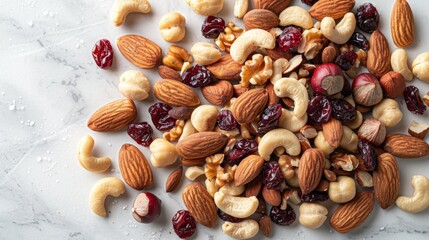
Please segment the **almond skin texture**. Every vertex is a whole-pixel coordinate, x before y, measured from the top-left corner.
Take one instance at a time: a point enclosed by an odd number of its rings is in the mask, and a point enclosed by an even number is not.
[[[385,209],[394,204],[399,194],[400,178],[397,162],[394,156],[389,153],[382,153],[378,158],[377,166],[373,174],[373,178],[374,190],[376,198],[381,208]]]
[[[312,17],[319,21],[320,21],[325,17],[331,17],[335,19],[336,20],[341,18],[345,16],[344,15],[352,10],[355,4],[355,0],[320,0],[314,4],[310,9],[309,12]]]
[[[162,50],[157,44],[146,38],[138,35],[129,34],[122,36],[117,39],[117,44],[118,48],[124,57],[134,65],[143,69],[152,69],[157,65],[161,58],[162,54]]]
[[[147,160],[143,154],[138,148],[133,145],[129,144],[124,144],[121,148],[119,154],[119,165],[121,174],[125,182],[131,187],[137,190],[142,190],[147,187],[151,185],[153,181],[153,177],[151,169],[149,164]]]
[[[367,67],[369,72],[374,75],[378,78],[381,78],[385,74],[391,71],[391,64],[389,60],[387,60],[391,58],[391,54],[389,48],[387,40],[383,34],[379,30],[375,30],[371,35],[370,42],[370,48],[367,55]]]
[[[181,77],[179,73],[175,70],[167,66],[163,65],[162,65],[158,67],[158,73],[162,79],[170,79],[174,80],[181,81]]]
[[[314,190],[318,185],[321,179],[323,173],[325,162],[325,158],[323,152],[318,149],[312,148],[305,151],[301,157],[299,164],[298,172],[299,186],[303,194],[307,194]]]
[[[287,8],[292,0],[253,0],[255,8],[256,9],[266,9],[278,15],[286,8]]]
[[[183,172],[183,166],[180,166],[172,172],[170,174],[167,179],[166,184],[166,192],[173,192],[176,190],[180,183],[182,178]]]
[[[272,28],[276,27],[278,26],[280,21],[277,15],[274,13],[268,10],[262,9],[253,9],[245,14],[243,18],[243,22],[246,30],[255,29],[262,29],[268,31]]]
[[[231,110],[236,120],[240,123],[249,123],[258,117],[264,110],[268,102],[268,94],[265,89],[261,88],[257,89],[253,89],[246,92],[239,96],[233,105]]]
[[[402,74],[396,72],[390,71],[382,76],[380,80],[380,84],[382,88],[384,93],[389,97],[392,98],[396,98],[402,95],[406,87],[405,79]]]
[[[262,169],[263,163],[264,165],[264,160],[262,157],[255,155],[249,155],[241,161],[236,170],[234,178],[236,186],[241,186],[246,184],[253,180],[256,176],[258,176]]]
[[[423,140],[418,138],[406,135],[400,134],[391,134],[386,137],[384,146],[384,150],[388,152],[397,157],[406,158],[420,158],[429,155],[429,144]]]
[[[213,199],[208,192],[203,184],[199,182],[195,182],[190,184],[183,190],[182,195],[182,199],[186,207],[191,214],[195,219],[198,222],[210,228],[215,227],[217,219],[216,206]]]
[[[258,175],[258,176],[247,184],[246,183],[245,190],[245,196],[248,197],[253,196],[257,197],[261,191],[262,185],[262,180],[261,175]]]
[[[342,204],[336,209],[331,218],[330,221],[331,226],[337,231],[341,233],[346,233],[352,230],[357,227],[364,222],[372,211],[374,206],[374,194],[371,192],[361,192],[356,194],[356,197],[352,201]]]
[[[242,65],[241,64],[234,61],[230,55],[231,54],[227,54],[223,56],[217,61],[217,62],[206,67],[213,75],[214,76],[219,79],[231,81],[239,80],[241,79],[240,74],[242,69]]]
[[[123,99],[114,101],[103,106],[94,113],[92,114],[87,123],[87,125],[91,130],[101,132],[107,132],[116,131],[121,129],[127,126],[136,119],[137,115],[137,111],[135,105],[133,101],[129,99]]]
[[[259,220],[259,226],[260,230],[263,234],[264,236],[269,237],[270,237],[272,229],[272,222],[269,216],[263,214]]]
[[[396,46],[400,48],[405,48],[413,44],[414,40],[415,33],[414,26],[414,18],[413,13],[411,8],[406,0],[397,0],[393,8],[391,16],[391,28],[392,38]]]
[[[222,80],[212,85],[206,86],[202,88],[201,89],[203,96],[211,103],[215,105],[222,106],[226,105],[229,102],[233,95],[234,91],[234,89],[232,85],[229,81],[224,81]]]
[[[281,195],[279,191],[273,188],[274,189],[268,189],[268,188],[264,186],[262,190],[262,195],[265,201],[272,206],[279,206],[281,203]]]
[[[193,89],[186,85],[178,81],[169,79],[161,79],[156,82],[153,87],[154,95],[160,100],[164,102],[173,106],[183,106],[194,107],[200,105],[200,100],[197,94]]]
[[[326,140],[331,146],[337,148],[340,144],[342,138],[343,132],[342,123],[338,120],[334,118],[332,118],[327,122],[322,124],[323,133]]]
[[[228,141],[228,137],[222,133],[210,132],[203,132],[199,133],[193,134],[187,137],[180,141],[176,146],[178,152],[180,156],[186,159],[197,159],[209,156],[220,151],[224,147]]]

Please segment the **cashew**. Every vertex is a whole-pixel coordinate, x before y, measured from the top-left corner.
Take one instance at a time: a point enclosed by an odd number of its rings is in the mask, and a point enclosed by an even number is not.
[[[165,14],[160,20],[159,24],[159,28],[161,33],[161,35],[165,41],[170,42],[178,42],[182,40],[185,36],[186,34],[186,30],[185,26],[186,24],[186,20],[184,16],[177,12],[172,12]]]
[[[415,76],[419,79],[425,82],[429,82],[429,52],[424,52],[426,53],[419,54],[413,62],[412,65],[412,71]]]
[[[218,112],[219,112],[217,108],[211,105],[202,105],[198,107],[192,112],[191,119],[192,124],[197,131],[201,132],[208,131],[212,131],[214,128],[216,123]]]
[[[194,12],[198,14],[207,16],[212,15],[214,15],[218,13],[222,10],[224,2],[224,0],[185,0],[185,1],[191,8]]]
[[[412,197],[399,196],[396,200],[396,205],[401,209],[407,212],[412,213],[417,213],[422,211],[429,207],[429,179],[422,175],[416,175],[412,177],[412,184],[414,189],[414,193]]]
[[[92,150],[94,146],[94,140],[90,135],[86,135],[79,141],[78,148],[78,158],[80,165],[89,171],[98,173],[105,172],[111,165],[111,159],[108,157],[101,157],[97,158],[92,155]]]
[[[200,166],[190,166],[192,167],[188,167],[185,173],[186,178],[192,181],[193,181],[197,178],[202,175],[204,175],[204,168]]]
[[[238,197],[227,195],[222,192],[216,192],[214,195],[214,199],[216,206],[224,212],[234,217],[241,218],[246,218],[255,213],[258,207],[259,203],[258,199],[254,196],[248,197]]]
[[[212,196],[210,197],[214,197],[214,195],[219,189],[217,185],[216,184],[216,180],[215,178],[211,179],[208,179],[208,177],[205,181],[206,188],[209,193]]]
[[[283,58],[280,58],[273,62],[273,73],[270,79],[270,82],[274,85],[276,81],[282,78],[282,73],[287,69],[289,65],[289,61],[287,59]]]
[[[252,29],[245,32],[236,39],[231,46],[230,53],[233,60],[239,63],[243,64],[246,60],[249,54],[258,48],[272,49],[276,46],[276,41],[273,35],[266,31],[261,29]]]
[[[320,204],[316,203],[302,203],[299,209],[300,214],[299,221],[302,225],[308,228],[315,229],[320,227],[324,223],[327,218],[328,211],[326,207]]]
[[[338,178],[337,176],[337,181],[329,183],[328,193],[329,197],[330,200],[336,203],[345,203],[350,201],[355,197],[356,193],[356,187],[354,179],[346,176],[339,176]]]
[[[387,127],[393,127],[400,123],[401,119],[402,121],[403,114],[400,109],[398,102],[395,100],[386,98],[376,105],[374,107],[372,113],[373,117],[381,122]]]
[[[151,153],[150,160],[153,166],[157,168],[160,168],[168,166],[176,162],[178,155],[177,151],[176,146],[172,144],[168,141],[163,138],[159,138],[157,139],[156,139],[151,143],[150,148]]]
[[[274,85],[274,90],[276,95],[280,98],[287,97],[291,98],[294,102],[295,106],[293,112],[296,117],[301,117],[307,113],[308,101],[309,103],[308,93],[306,87],[298,81],[294,79],[288,78],[283,78],[276,81]]]
[[[150,82],[147,78],[142,72],[134,70],[130,70],[123,73],[120,77],[120,81],[118,86],[121,93],[125,97],[130,99],[139,101],[147,99],[151,90],[151,86]]]
[[[285,9],[281,12],[279,16],[280,22],[279,26],[285,26],[294,25],[300,27],[304,29],[309,29],[313,27],[313,20],[311,16],[308,11],[301,7],[297,6],[292,6]]]
[[[283,108],[282,110],[282,114],[279,120],[279,127],[286,129],[292,132],[296,132],[306,125],[308,118],[307,114],[305,114],[301,117],[296,117],[293,112]]]
[[[403,76],[407,81],[411,81],[412,80],[414,76],[408,65],[408,55],[406,51],[402,48],[395,50],[391,55],[391,60],[392,70],[399,73],[403,75]]]
[[[345,15],[341,21],[336,25],[336,23],[334,19],[330,17],[324,17],[322,21],[321,22],[321,30],[323,35],[331,41],[337,44],[343,44],[347,42],[350,38],[354,32],[356,27],[356,19],[353,13],[350,12],[346,14]]]
[[[357,150],[358,146],[358,141],[359,139],[357,134],[352,131],[349,127],[343,125],[343,134],[340,142],[340,146],[344,149],[350,152],[354,152]]]
[[[235,223],[227,221],[222,225],[222,229],[225,234],[235,239],[249,239],[255,236],[259,231],[259,226],[258,222],[252,219],[248,219],[241,222]]]
[[[91,190],[89,204],[92,211],[99,216],[103,217],[107,217],[107,212],[105,208],[104,204],[106,197],[110,195],[116,197],[118,197],[125,192],[125,185],[120,179],[113,177],[107,177],[99,180],[95,183]]]
[[[235,1],[234,10],[234,16],[237,18],[243,18],[245,14],[246,14],[248,10],[249,0],[237,0]]]
[[[335,147],[331,146],[326,140],[322,131],[319,131],[317,135],[314,140],[314,144],[316,148],[321,150],[324,154],[326,156],[327,156],[332,153],[335,149]]]
[[[195,62],[201,65],[208,65],[212,64],[216,62],[220,59],[221,55],[221,52],[217,48],[216,46],[210,43],[204,42],[197,42],[192,46],[191,51],[192,54],[194,58]]]
[[[288,130],[284,129],[274,129],[265,134],[262,138],[259,143],[258,148],[259,155],[267,161],[270,159],[270,155],[273,153],[274,149],[280,146],[284,147],[287,153],[292,156],[296,156],[300,154],[301,150],[301,146],[299,141],[297,137],[293,133]]]
[[[148,0],[115,0],[115,2],[112,7],[110,15],[110,17],[113,23],[117,26],[118,26],[122,25],[126,18],[129,13],[149,13],[151,9],[151,6]]]
[[[178,142],[187,137],[188,136],[189,136],[195,133],[198,133],[198,131],[194,128],[190,119],[188,120],[187,120],[183,128],[182,134],[181,135],[178,141]]]
[[[244,185],[240,186],[236,186],[236,183],[233,181],[231,181],[219,189],[219,191],[225,194],[233,196],[238,196],[242,194],[245,190],[245,186]]]

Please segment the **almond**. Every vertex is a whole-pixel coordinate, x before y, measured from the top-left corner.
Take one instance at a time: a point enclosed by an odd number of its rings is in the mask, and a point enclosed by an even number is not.
[[[299,186],[303,194],[307,194],[314,190],[318,185],[321,179],[323,172],[324,168],[325,160],[323,152],[318,149],[313,148],[305,151],[301,157],[299,164],[298,172]]]
[[[257,176],[258,176],[262,169],[263,163],[264,165],[264,160],[262,157],[255,155],[249,155],[240,162],[235,172],[234,178],[236,186],[241,186],[246,184],[253,180]]]
[[[332,147],[337,148],[340,144],[342,138],[343,132],[342,122],[334,118],[332,118],[327,122],[322,124],[323,134],[326,140]]]
[[[246,92],[239,96],[233,105],[231,111],[236,120],[240,123],[249,123],[258,117],[264,110],[268,102],[268,94],[265,89],[261,88],[257,89],[253,89]]]
[[[200,105],[200,100],[196,92],[190,87],[178,81],[167,79],[161,79],[156,82],[153,87],[154,95],[160,100],[164,102],[173,106],[188,106],[192,107]]]
[[[396,3],[394,5],[391,16],[391,30],[392,38],[396,46],[400,48],[404,48],[409,46],[413,44],[415,35],[414,28],[414,18],[413,13],[411,8],[406,0],[396,0]]]
[[[264,236],[269,237],[270,237],[272,229],[272,222],[269,216],[263,214],[259,220],[259,228],[261,232],[262,232]]]
[[[143,154],[138,148],[131,144],[123,144],[119,152],[119,165],[121,174],[125,182],[131,187],[137,190],[142,190],[147,187],[151,185],[153,181],[152,171],[147,160]]]
[[[253,0],[255,8],[258,9],[265,9],[269,10],[274,13],[278,15],[285,9],[287,8],[292,0]]]
[[[180,156],[186,159],[197,159],[209,156],[220,151],[224,147],[228,141],[228,137],[222,133],[210,132],[203,132],[199,133],[196,133],[189,136],[180,141],[176,146],[178,152]]]
[[[235,84],[234,86],[233,84],[234,92],[234,96],[237,97],[241,96],[243,93],[248,91],[250,89],[246,87],[244,87],[240,84]]]
[[[281,195],[279,191],[274,188],[270,189],[268,189],[265,185],[262,190],[262,195],[265,201],[272,206],[279,206],[281,203]]]
[[[379,30],[375,30],[371,35],[370,42],[370,48],[367,55],[367,67],[369,72],[379,78],[381,78],[385,74],[391,71],[391,62],[385,59],[390,59],[391,55],[388,44],[387,40],[383,34]]]
[[[314,4],[310,9],[309,12],[312,17],[319,21],[320,21],[325,17],[331,17],[335,19],[336,20],[341,18],[345,16],[344,15],[352,10],[355,4],[355,0],[320,0]]]
[[[182,178],[183,172],[183,166],[179,166],[179,167],[172,172],[171,172],[166,181],[166,188],[165,186],[166,192],[172,192],[176,190],[180,183]]]
[[[246,183],[245,190],[245,196],[248,197],[253,196],[257,197],[261,191],[262,185],[262,180],[261,175],[259,175],[251,181],[247,184]]]
[[[277,15],[274,13],[268,10],[262,9],[253,9],[245,14],[243,18],[243,22],[246,30],[255,29],[262,29],[268,31],[272,28],[276,27],[278,26],[280,21]]]
[[[403,92],[404,91],[406,86],[405,79],[402,74],[396,72],[390,71],[382,76],[380,80],[380,84],[383,90],[383,94],[384,92],[388,97],[392,98],[396,98],[400,96],[402,96]]]
[[[186,207],[191,214],[195,219],[198,222],[206,226],[211,228],[215,226],[217,219],[216,206],[213,199],[210,195],[207,190],[202,183],[198,182],[194,182],[185,187],[182,193],[182,199]]]
[[[87,125],[91,130],[96,131],[103,132],[116,131],[121,129],[125,127],[129,124],[134,121],[137,116],[137,111],[135,105],[133,101],[129,99],[122,99],[114,101],[103,106],[94,113],[92,114],[87,123]]]
[[[201,166],[205,164],[206,163],[205,159],[206,159],[204,156],[203,158],[191,159],[186,159],[182,158],[181,161],[182,165],[190,167],[188,166]]]
[[[223,56],[217,61],[217,62],[206,67],[212,74],[215,77],[219,79],[232,81],[241,79],[240,75],[242,67],[243,66],[239,63],[235,62],[230,55],[231,54],[227,54]]]
[[[397,157],[406,158],[418,158],[426,156],[429,154],[429,144],[424,141],[424,140],[414,137],[401,134],[391,134],[387,135],[384,146],[384,150],[388,152]]]
[[[400,177],[397,162],[394,156],[389,153],[385,153],[378,156],[378,160],[376,169],[373,173],[373,178],[374,190],[376,198],[381,208],[385,209],[392,205],[396,200],[399,194]]]
[[[157,65],[161,58],[162,54],[162,50],[157,44],[146,38],[138,35],[129,34],[122,36],[117,39],[117,44],[118,48],[124,57],[134,65],[143,69],[149,69],[153,68]]]
[[[163,65],[162,65],[158,67],[158,73],[161,78],[166,79],[170,79],[174,80],[181,81],[181,77],[179,73],[175,70],[167,66]]]
[[[357,227],[364,222],[372,211],[374,206],[374,194],[371,192],[361,192],[356,194],[356,197],[352,201],[342,204],[336,209],[331,218],[330,221],[331,226],[337,231],[341,233],[346,233],[352,230]]]
[[[271,82],[267,82],[269,83],[266,83],[265,88],[267,92],[269,97],[268,106],[271,106],[278,103],[279,102],[279,98],[275,93],[273,85]]]
[[[211,103],[215,105],[222,106],[226,105],[230,100],[232,97],[234,92],[234,88],[230,82],[221,80],[216,83],[212,85],[206,86],[201,88],[201,91],[204,97]]]

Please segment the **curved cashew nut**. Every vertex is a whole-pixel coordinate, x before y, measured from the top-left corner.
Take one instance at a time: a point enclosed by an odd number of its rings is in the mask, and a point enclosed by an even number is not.
[[[297,6],[292,6],[285,9],[281,12],[279,16],[280,22],[279,26],[285,26],[294,25],[300,27],[304,29],[309,29],[313,27],[313,20],[311,16],[308,11],[301,7]]]
[[[258,48],[258,47],[268,49],[272,49],[275,47],[276,43],[275,37],[268,32],[264,30],[260,29],[252,29],[245,32],[236,39],[231,46],[230,50],[230,54],[233,60],[239,63],[243,64],[246,60],[249,54]]]
[[[125,192],[125,184],[120,179],[113,177],[107,177],[99,180],[95,183],[91,190],[90,195],[90,200],[89,204],[92,211],[96,214],[102,217],[107,217],[107,212],[105,208],[104,204],[106,197],[110,195],[116,197],[118,197]]]
[[[188,167],[185,173],[185,177],[190,180],[193,181],[197,178],[202,175],[204,175],[204,168],[200,166],[190,166],[192,167]]]
[[[237,218],[246,218],[255,213],[257,209],[259,204],[259,200],[255,196],[247,197],[239,197],[227,195],[222,192],[216,192],[214,195],[214,200],[217,207],[227,214]]]
[[[286,129],[292,132],[296,132],[306,125],[308,118],[307,114],[305,114],[301,117],[296,117],[293,112],[283,108],[282,110],[282,114],[279,120],[279,127]]]
[[[170,12],[165,15],[160,19],[159,26],[160,31],[162,36],[165,41],[170,42],[178,42],[182,40],[185,36],[186,34],[186,30],[185,26],[186,24],[186,20],[184,16],[177,12]]]
[[[111,159],[108,157],[101,157],[97,158],[92,155],[92,151],[94,144],[94,140],[90,135],[86,135],[79,141],[78,148],[78,158],[80,165],[89,171],[98,173],[105,172],[111,165]]]
[[[153,141],[149,147],[151,152],[150,160],[153,166],[157,168],[160,168],[168,166],[172,164],[176,161],[178,157],[178,153],[175,145],[171,144],[170,142],[163,138],[158,138]]]
[[[396,205],[401,209],[408,212],[412,213],[416,213],[420,212],[429,207],[429,180],[427,177],[420,175],[412,176],[412,184],[414,188],[414,193],[413,197],[399,196],[396,201]]]
[[[425,52],[418,55],[415,59],[412,64],[412,71],[415,76],[419,79],[425,82],[428,82],[429,84],[429,52]]]
[[[337,44],[343,44],[347,42],[350,38],[354,32],[356,27],[356,19],[354,14],[350,12],[344,16],[344,17],[337,25],[334,19],[330,17],[325,17],[321,22],[321,29],[320,29],[323,35],[331,41]]]
[[[245,190],[245,186],[244,185],[240,186],[236,186],[236,185],[235,181],[231,181],[219,189],[219,191],[225,194],[227,194],[233,196],[238,196],[242,194]]]
[[[320,204],[316,203],[302,203],[299,209],[300,214],[299,221],[302,225],[308,228],[314,229],[318,228],[324,223],[327,218],[328,211],[326,207]]]
[[[122,25],[126,18],[129,13],[149,13],[151,9],[151,6],[148,0],[115,0],[115,2],[113,6],[112,7],[110,17],[113,23],[117,26],[118,26]]]
[[[291,78],[283,78],[276,81],[274,85],[274,90],[276,95],[280,98],[287,97],[291,98],[294,102],[295,106],[293,112],[296,117],[301,117],[307,113],[308,104],[309,100],[308,93],[306,88],[303,84],[296,80]]]
[[[195,13],[202,15],[208,16],[210,15],[214,15],[222,10],[224,2],[224,0],[185,0],[185,1],[191,8]]]
[[[222,225],[222,229],[225,234],[235,239],[249,239],[253,237],[258,233],[259,229],[259,223],[252,219],[248,219],[241,222],[235,223],[227,221]]]
[[[352,131],[349,127],[343,125],[343,134],[340,142],[340,146],[344,149],[350,152],[354,152],[357,150],[358,146],[358,142],[359,138],[357,134]]]
[[[402,48],[395,50],[391,55],[391,60],[392,70],[396,72],[401,73],[403,76],[407,81],[411,81],[412,80],[414,76],[408,65],[408,55],[406,51]]]
[[[288,60],[284,58],[280,58],[276,60],[275,60],[273,64],[273,73],[270,79],[270,82],[274,85],[276,81],[282,78],[282,75],[284,71],[286,71],[290,64]]]
[[[151,90],[151,86],[150,82],[146,76],[142,72],[135,70],[129,70],[125,72],[120,76],[120,81],[118,87],[120,92],[126,97],[130,99],[139,101],[147,99]]]
[[[291,131],[284,129],[274,129],[265,134],[260,141],[258,147],[258,151],[260,155],[264,160],[268,161],[271,155],[275,148],[280,147],[284,147],[287,153],[292,156],[296,156],[300,154],[301,150],[301,146],[298,138]]]
[[[237,0],[235,1],[234,10],[234,16],[237,18],[243,18],[245,14],[246,14],[248,10],[249,0]]]

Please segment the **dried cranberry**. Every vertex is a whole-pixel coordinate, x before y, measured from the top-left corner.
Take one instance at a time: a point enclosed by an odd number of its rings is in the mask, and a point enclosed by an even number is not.
[[[422,115],[426,111],[426,107],[423,102],[421,98],[419,93],[419,89],[416,87],[411,85],[411,86],[406,87],[406,88],[404,92],[404,97],[408,110],[415,114],[419,114]]]
[[[276,187],[280,185],[284,180],[284,178],[277,161],[270,161],[265,163],[264,162],[263,168],[262,183],[269,189],[271,189]]]
[[[302,40],[302,38],[301,29],[291,26],[285,28],[278,38],[277,43],[278,41],[278,45],[282,50],[287,51],[292,48],[298,46]]]
[[[243,221],[243,219],[237,218],[227,214],[228,213],[223,212],[222,210],[218,209],[217,213],[220,219],[221,219],[225,221],[233,222],[235,223]]]
[[[365,167],[368,171],[372,171],[375,169],[377,162],[377,157],[375,148],[368,142],[360,139],[358,143],[358,150],[364,162]]]
[[[269,106],[266,108],[261,116],[261,118],[258,123],[258,133],[259,135],[263,135],[267,133],[269,131],[276,128],[278,126],[279,120],[282,114],[282,105],[280,104],[275,104],[271,106]]]
[[[343,71],[347,71],[351,69],[355,62],[357,58],[357,54],[353,51],[348,51],[339,55],[336,59],[335,64],[337,64]]]
[[[133,139],[139,144],[143,146],[148,147],[151,143],[153,141],[152,136],[153,131],[152,130],[151,126],[146,122],[141,122],[134,124],[130,124],[127,130],[128,135]]]
[[[317,2],[319,1],[317,0],[301,0],[301,2],[307,5],[312,6]]]
[[[329,196],[327,192],[320,192],[314,191],[307,194],[301,194],[301,192],[298,193],[300,193],[300,197],[302,202],[310,202],[310,203],[314,202],[325,201],[329,199]]]
[[[92,50],[92,55],[98,67],[102,68],[103,69],[107,69],[111,67],[112,65],[114,53],[113,55],[113,49],[109,40],[105,39],[100,39],[102,40],[97,41],[94,46]]]
[[[237,122],[232,113],[232,112],[226,109],[219,111],[217,118],[217,123],[220,129],[227,131],[229,131],[238,128],[239,126],[238,122]]]
[[[208,16],[205,20],[201,28],[202,34],[205,38],[209,38],[214,39],[216,38],[224,31],[225,27],[225,21],[221,18],[220,17]]]
[[[335,99],[331,101],[332,109],[332,116],[344,123],[347,123],[353,121],[356,117],[357,115],[355,107],[354,107],[348,102],[342,99]]]
[[[151,116],[152,121],[156,128],[160,131],[167,131],[171,129],[175,126],[176,119],[173,118],[168,115],[168,113],[172,108],[172,107],[164,103],[155,103],[149,108],[149,112]]]
[[[349,40],[349,43],[358,48],[365,50],[365,51],[369,49],[369,42],[366,37],[362,34],[358,32],[355,32],[351,37]]]
[[[180,210],[173,216],[172,220],[173,226],[175,232],[179,237],[183,239],[191,237],[195,232],[196,230],[196,222],[194,218],[188,211],[184,210]]]
[[[237,141],[234,145],[232,150],[231,151],[228,156],[228,162],[229,166],[238,165],[242,159],[254,152],[257,151],[258,147],[256,140],[251,139],[245,140],[247,139],[242,139]]]
[[[280,207],[274,206],[271,208],[270,213],[270,217],[273,222],[279,225],[288,226],[286,225],[291,225],[296,219],[296,215],[292,207],[288,204],[286,210],[282,210]]]
[[[182,82],[189,86],[193,87],[194,88],[203,87],[211,84],[214,80],[211,73],[208,69],[201,65],[197,64],[188,69],[182,76]]]
[[[371,33],[377,29],[379,25],[379,14],[376,8],[370,3],[366,3],[358,7],[356,16],[357,20],[357,24],[359,28],[368,33]]]
[[[332,111],[332,107],[330,102],[329,99],[322,95],[317,95],[319,96],[316,96],[310,101],[309,106],[307,110],[308,116],[314,121],[318,123],[323,123],[327,122],[330,119]]]

